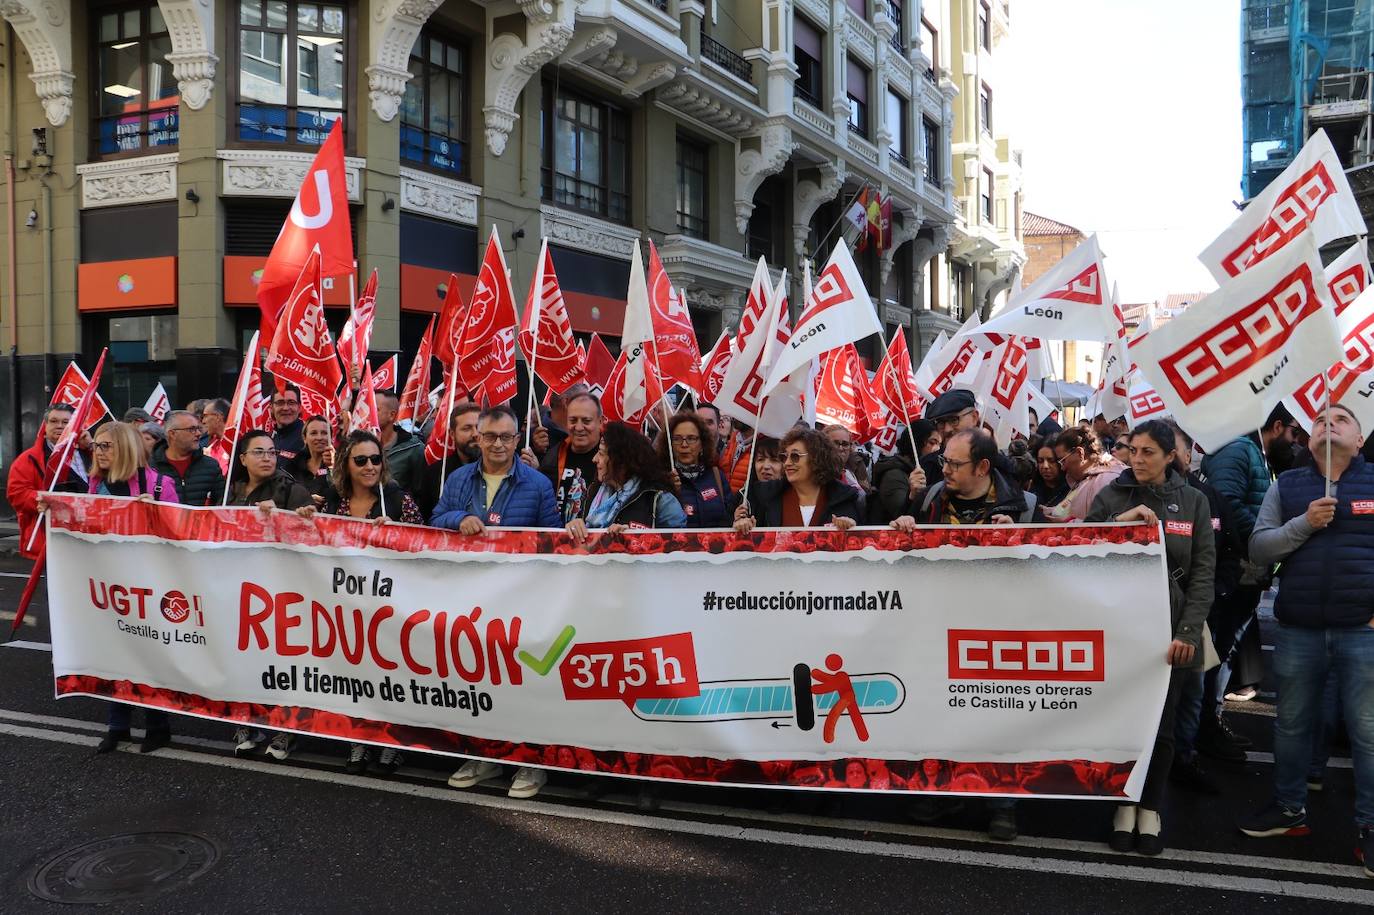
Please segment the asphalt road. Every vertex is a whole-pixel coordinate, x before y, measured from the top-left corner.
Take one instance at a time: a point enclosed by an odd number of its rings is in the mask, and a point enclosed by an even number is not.
[[[499,782],[460,792],[444,785],[453,762],[414,756],[392,779],[344,774],[341,744],[305,739],[287,764],[232,758],[228,725],[178,718],[173,746],[144,756],[134,748],[101,757],[91,751],[104,730],[105,705],[86,699],[53,700],[47,609],[41,598],[16,640],[0,650],[0,895],[4,912],[72,911],[35,894],[64,890],[52,861],[73,847],[134,833],[191,834],[194,849],[117,856],[99,867],[128,870],[128,896],[107,906],[120,911],[484,911],[651,911],[855,912],[909,910],[952,912],[1253,911],[1278,903],[1284,912],[1330,913],[1374,906],[1374,884],[1353,861],[1353,786],[1347,750],[1336,750],[1325,791],[1309,801],[1310,837],[1255,840],[1237,833],[1233,820],[1267,800],[1271,777],[1272,695],[1233,708],[1232,726],[1256,742],[1245,767],[1212,770],[1226,786],[1221,798],[1174,791],[1165,819],[1169,850],[1157,859],[1111,852],[1105,844],[1112,807],[1105,803],[1041,801],[1020,804],[1021,839],[1005,845],[985,839],[986,812],[976,804],[937,827],[916,827],[905,816],[906,801],[884,798],[700,788],[668,788],[658,811],[640,812],[631,783],[614,781],[605,797],[588,797],[589,781],[557,777],[534,801],[509,800]],[[21,560],[0,560],[0,618],[11,618],[28,568]],[[155,853],[194,878],[153,884],[136,876]]]

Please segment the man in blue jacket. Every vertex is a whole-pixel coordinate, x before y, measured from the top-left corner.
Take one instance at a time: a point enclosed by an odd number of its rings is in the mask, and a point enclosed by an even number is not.
[[[455,530],[468,535],[482,534],[488,526],[558,528],[562,526],[551,483],[542,473],[517,460],[518,423],[514,414],[504,405],[483,410],[478,419],[478,443],[482,458],[456,470],[448,477],[430,522],[432,526]]]
[[[1238,824],[1245,834],[1259,837],[1305,833],[1308,766],[1312,758],[1314,729],[1320,727],[1324,689],[1329,675],[1334,673],[1350,737],[1356,791],[1355,817],[1359,832],[1358,853],[1367,876],[1374,877],[1374,502],[1374,470],[1359,453],[1364,442],[1357,417],[1345,407],[1336,403],[1316,417],[1309,446],[1316,465],[1285,471],[1265,496],[1249,545],[1252,560],[1262,564],[1283,563],[1274,613],[1279,623],[1273,664],[1279,695],[1275,728],[1274,799],[1268,807]]]

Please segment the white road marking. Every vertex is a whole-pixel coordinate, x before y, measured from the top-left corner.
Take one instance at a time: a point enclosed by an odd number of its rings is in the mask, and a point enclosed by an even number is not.
[[[30,611],[26,615],[22,625],[33,627],[38,625],[37,621]],[[14,611],[0,611],[0,620],[13,621],[17,615]]]
[[[19,648],[49,652],[53,651],[51,643],[23,640],[15,640],[2,643],[4,647],[13,648]]]
[[[0,572],[0,577],[17,578],[28,579],[32,573],[25,572],[23,573],[18,572]],[[40,575],[40,578],[45,578],[45,575]]]
[[[754,827],[679,820],[591,808],[573,808],[536,800],[518,801],[496,796],[277,764],[269,762],[200,753],[172,747],[155,752],[152,756],[263,774],[499,810],[740,841],[969,866],[990,867],[1088,878],[1131,881],[1374,906],[1374,891],[1337,886],[1131,864],[1104,863],[1055,857],[1029,856],[822,835],[804,834]],[[1160,858],[1188,863],[1221,864],[1267,871],[1276,869],[1354,879],[1360,874],[1356,867],[1290,860],[1171,850]],[[821,818],[758,815],[779,822],[836,828],[879,827],[905,836],[962,839],[975,834]],[[87,735],[0,722],[0,734],[89,747]],[[1023,846],[1106,855],[1113,854],[1096,844],[1045,839],[1037,841],[1017,840]],[[95,723],[0,710],[8,718],[61,722],[84,731],[101,731],[103,727]],[[226,742],[178,738],[178,742],[229,749]],[[120,750],[136,754],[137,746],[130,744]],[[669,805],[701,812],[694,805]],[[730,809],[727,814],[738,817],[741,812]]]

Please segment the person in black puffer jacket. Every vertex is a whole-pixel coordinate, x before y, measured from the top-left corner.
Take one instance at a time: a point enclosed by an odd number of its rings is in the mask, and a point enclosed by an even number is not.
[[[166,441],[154,446],[149,463],[153,469],[175,481],[179,503],[190,506],[205,506],[221,502],[225,480],[217,461],[203,453],[198,444],[202,431],[199,420],[189,411],[170,411],[165,418]]]

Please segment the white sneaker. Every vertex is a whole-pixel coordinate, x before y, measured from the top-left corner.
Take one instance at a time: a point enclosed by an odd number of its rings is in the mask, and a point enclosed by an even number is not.
[[[286,733],[276,733],[267,748],[266,753],[276,761],[285,761],[290,755],[292,748],[292,736]]]
[[[521,768],[517,772],[508,792],[508,797],[519,799],[529,798],[537,795],[547,781],[547,774],[545,770],[532,768]]]
[[[502,772],[502,767],[494,763],[477,760],[469,760],[448,779],[449,786],[454,788],[463,789],[471,787],[482,782],[499,776]]]
[[[237,757],[252,753],[265,738],[264,733],[245,727],[239,727],[231,739],[234,746],[234,752]]]

